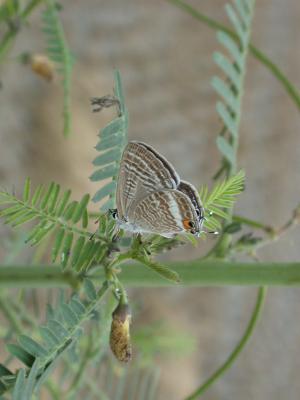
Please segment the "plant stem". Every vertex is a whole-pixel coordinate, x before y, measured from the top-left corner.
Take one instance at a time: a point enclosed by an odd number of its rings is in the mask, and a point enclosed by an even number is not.
[[[55,266],[33,266],[27,265],[29,266],[0,266],[0,287],[28,287],[32,288],[47,287],[67,287],[65,286],[76,288],[82,282],[82,277],[70,271],[62,271],[61,267]]]
[[[260,50],[250,43],[249,48],[250,53],[266,67],[272,74],[282,85],[285,89],[291,99],[299,110],[300,108],[300,94],[293,84],[289,80],[277,65],[276,65]],[[233,38],[237,40],[237,37],[235,33],[224,25],[201,13],[191,6],[181,0],[166,0],[173,4],[185,11],[210,28],[222,31],[227,33]]]
[[[256,303],[249,322],[244,334],[234,349],[230,354],[227,359],[207,380],[197,389],[189,396],[184,400],[196,400],[218,379],[228,370],[244,348],[248,342],[256,326],[258,321],[261,314],[266,295],[266,288],[264,287],[259,288]]]
[[[199,287],[236,285],[241,286],[261,286],[265,285],[276,286],[300,286],[300,262],[291,263],[287,262],[278,263],[266,262],[253,263],[235,262],[228,262],[216,259],[210,259],[208,260],[196,260],[171,263],[167,266],[179,274],[181,280],[180,284],[184,286],[190,286]],[[80,285],[83,277],[72,272],[62,271],[59,266],[19,266],[0,266],[0,287],[71,287]],[[127,263],[122,266],[120,276],[123,285],[130,287],[166,287],[174,284],[162,278],[156,273],[151,270],[140,263]],[[93,274],[89,275],[90,279],[101,281],[105,281],[105,270],[98,268]]]

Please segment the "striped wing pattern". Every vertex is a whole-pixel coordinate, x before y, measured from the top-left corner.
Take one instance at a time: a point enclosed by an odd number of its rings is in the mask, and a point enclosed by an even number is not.
[[[204,216],[203,208],[201,200],[199,195],[196,189],[191,183],[184,181],[180,181],[180,183],[176,189],[182,192],[188,196],[192,202],[193,205],[199,218],[199,220],[203,220]]]
[[[133,141],[128,143],[124,151],[121,162],[117,188],[117,194],[116,198],[118,213],[120,218],[129,218],[130,213],[136,206],[138,202],[149,194],[158,190],[167,189],[175,189],[179,183],[180,179],[176,172],[169,162],[155,151],[152,147],[143,143]]]
[[[199,233],[201,228],[201,219],[203,216],[203,210],[199,196],[195,188],[187,182],[181,181],[173,166],[161,155],[150,146],[144,143],[132,141],[128,143],[123,153],[120,168],[117,186],[116,198],[118,218],[123,228],[136,232],[157,233],[167,237],[180,232],[190,231],[193,226],[193,232]]]
[[[172,234],[179,233],[186,230],[186,228],[183,221],[196,221],[197,217],[196,213],[189,198],[178,190],[165,190],[163,191],[157,191],[152,193],[139,202],[133,213],[132,221],[135,226],[139,226],[142,232],[154,232],[166,236]]]

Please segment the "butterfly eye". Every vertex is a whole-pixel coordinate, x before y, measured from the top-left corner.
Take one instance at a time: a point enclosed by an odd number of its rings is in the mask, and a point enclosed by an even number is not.
[[[189,227],[194,228],[195,227],[195,223],[193,221],[189,221],[188,223]]]
[[[109,213],[112,217],[113,219],[117,219],[118,213],[117,214],[117,209],[109,209]]]

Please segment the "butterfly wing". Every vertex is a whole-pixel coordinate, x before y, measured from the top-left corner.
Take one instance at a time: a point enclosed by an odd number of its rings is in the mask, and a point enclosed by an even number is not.
[[[138,231],[148,233],[154,233],[169,237],[175,234],[187,231],[189,232],[198,233],[200,228],[197,214],[191,201],[187,195],[177,190],[168,190],[157,191],[150,194],[138,203],[129,218],[129,222],[135,225]]]
[[[187,195],[190,199],[196,211],[200,223],[203,221],[204,217],[204,211],[202,203],[199,195],[196,189],[191,183],[184,181],[180,181],[180,183],[176,189],[180,191]]]
[[[130,141],[124,151],[122,157],[117,185],[116,200],[119,219],[127,218],[133,211],[138,203],[144,198],[150,194],[157,191],[167,189],[176,189],[180,181],[179,177],[171,164],[150,146],[140,142]]]

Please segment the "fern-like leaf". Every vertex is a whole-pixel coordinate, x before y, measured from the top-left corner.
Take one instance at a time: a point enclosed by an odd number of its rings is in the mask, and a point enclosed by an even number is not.
[[[9,352],[30,368],[26,371],[22,368],[15,379],[15,384],[13,392],[16,400],[23,399],[30,399],[33,392],[38,389],[52,370],[59,358],[72,346],[77,342],[82,333],[82,325],[86,320],[90,319],[92,314],[99,304],[107,290],[108,286],[105,282],[98,292],[92,282],[90,281],[84,286],[88,288],[88,294],[93,293],[93,298],[90,297],[83,302],[77,297],[73,297],[67,302],[61,299],[56,310],[49,314],[45,325],[41,326],[39,330],[40,331],[41,343],[24,334],[19,337],[19,345],[11,344],[7,346]],[[23,397],[21,397],[21,388],[23,384]]]
[[[94,166],[101,167],[93,173],[90,178],[94,182],[101,182],[104,184],[96,193],[93,198],[94,203],[107,199],[105,203],[101,207],[101,211],[106,211],[110,208],[115,208],[115,199],[116,181],[119,170],[120,159],[124,148],[127,142],[128,118],[128,114],[125,106],[124,97],[120,74],[117,70],[115,73],[115,86],[114,95],[118,102],[118,107],[119,115],[105,127],[100,131],[99,138],[100,138],[96,148],[100,153],[93,162]]]
[[[212,80],[212,86],[221,98],[216,105],[217,112],[225,128],[217,139],[217,146],[223,157],[224,163],[227,167],[230,176],[236,172],[236,163],[238,143],[238,133],[241,115],[241,106],[246,65],[246,59],[250,36],[251,25],[253,14],[255,0],[235,0],[234,7],[228,3],[225,8],[227,15],[238,38],[238,44],[227,32],[221,31],[217,32],[217,38],[219,42],[226,50],[227,55],[216,51],[213,56],[215,62],[222,71],[224,75],[224,79],[215,76]]]
[[[24,187],[22,200],[5,191],[0,191],[0,217],[4,217],[7,223],[14,227],[25,224],[30,221],[34,223],[29,232],[26,240],[32,245],[37,245],[43,240],[53,238],[52,253],[52,258],[53,262],[59,260],[63,268],[70,266],[78,271],[87,270],[92,263],[100,263],[105,254],[109,244],[109,236],[106,232],[93,234],[86,229],[88,224],[88,215],[87,208],[89,201],[89,195],[84,195],[80,201],[70,201],[71,191],[68,190],[62,193],[59,185],[55,183],[51,183],[46,190],[40,185],[30,195],[31,189],[30,179],[26,179]]]
[[[205,217],[206,219],[204,225],[209,230],[213,230],[220,229],[221,225],[219,219],[228,219],[230,215],[222,210],[225,209],[230,209],[233,205],[236,199],[236,196],[244,190],[245,175],[243,169],[240,172],[228,179],[215,185],[210,193],[205,185],[200,190],[200,196],[202,200],[203,206],[205,210]]]
[[[65,136],[69,135],[71,128],[71,109],[70,111],[71,103],[71,81],[74,58],[68,46],[62,24],[59,18],[57,4],[54,0],[46,0],[47,7],[42,16],[43,23],[43,27],[42,29],[45,34],[47,42],[47,52],[50,58],[57,66],[58,72],[62,75],[63,89],[63,116],[64,126],[63,131]]]
[[[135,260],[139,261],[145,265],[164,278],[174,283],[178,283],[180,282],[180,278],[177,272],[174,271],[164,265],[161,264],[147,257],[142,257],[139,256],[135,257]]]

